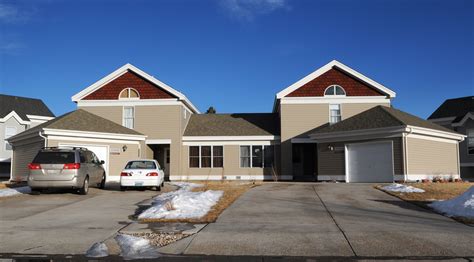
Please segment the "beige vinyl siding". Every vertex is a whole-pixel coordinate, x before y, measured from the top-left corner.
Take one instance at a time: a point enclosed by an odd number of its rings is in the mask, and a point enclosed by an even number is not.
[[[101,117],[105,118],[116,123],[120,125],[123,125],[122,121],[123,107],[121,106],[102,106],[92,107],[87,106],[83,107],[78,107],[78,109],[82,109]]]
[[[255,176],[255,178],[264,176],[273,177],[275,173],[278,173],[279,146],[275,145],[275,160],[274,158],[275,171],[271,168],[240,168],[240,145],[223,145],[224,153],[224,164],[223,168],[189,168],[189,146],[183,146],[182,155],[182,176],[192,179],[193,176],[208,177],[220,177],[222,180],[226,175],[228,179],[234,179],[235,176],[251,176],[249,177]],[[244,142],[242,145],[246,145]]]
[[[408,174],[419,175],[458,175],[458,166],[459,162],[458,160],[457,143],[452,143],[414,138],[407,137],[407,160]]]
[[[341,112],[342,120],[349,118],[355,115],[365,111],[376,106],[381,105],[390,106],[390,103],[347,103],[345,104],[341,104]]]
[[[345,145],[347,144],[367,142],[378,141],[393,141],[393,154],[394,170],[394,174],[399,175],[404,174],[403,169],[403,159],[402,138],[382,139],[375,139],[369,140],[353,141],[333,143],[324,143],[318,144],[318,176],[335,175],[345,176]],[[327,147],[332,146],[339,149],[338,151],[330,151]]]
[[[12,168],[12,172],[11,179],[15,181],[26,181],[27,177],[29,173],[28,164],[31,163],[38,152],[44,145],[44,141],[40,136],[35,136],[35,137],[18,142],[13,144],[13,149],[12,164],[11,162]]]
[[[120,173],[123,169],[128,161],[135,159],[140,158],[140,154],[139,145],[135,144],[125,143],[121,141],[117,141],[117,143],[113,143],[95,142],[91,140],[87,139],[84,141],[53,140],[48,139],[48,146],[55,146],[71,144],[72,145],[87,145],[94,146],[92,145],[103,146],[109,146],[109,153],[108,166],[109,170],[107,176],[115,176],[117,181]],[[125,152],[115,153],[111,153],[110,150],[114,148],[121,151],[123,145],[127,145],[127,149]]]

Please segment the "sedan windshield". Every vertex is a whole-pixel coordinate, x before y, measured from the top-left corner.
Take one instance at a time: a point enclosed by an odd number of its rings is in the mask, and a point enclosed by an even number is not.
[[[132,161],[128,162],[125,168],[126,169],[156,169],[156,166],[154,162],[152,161]]]

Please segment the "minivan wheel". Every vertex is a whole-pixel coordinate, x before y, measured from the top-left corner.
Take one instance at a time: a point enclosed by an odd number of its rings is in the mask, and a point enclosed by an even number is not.
[[[87,195],[88,194],[89,186],[89,179],[90,178],[86,177],[83,184],[83,187],[79,189],[79,194],[83,195]]]
[[[101,183],[100,183],[99,187],[100,189],[104,189],[105,188],[106,180],[105,172],[102,177]]]

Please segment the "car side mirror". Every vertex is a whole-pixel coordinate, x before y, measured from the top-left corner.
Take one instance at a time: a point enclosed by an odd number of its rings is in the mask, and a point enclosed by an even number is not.
[[[101,165],[105,164],[105,162],[106,161],[102,160],[99,162]]]

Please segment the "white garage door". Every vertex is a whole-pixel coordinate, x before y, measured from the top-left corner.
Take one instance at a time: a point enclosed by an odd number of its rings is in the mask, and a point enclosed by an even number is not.
[[[346,146],[346,163],[347,175],[346,182],[393,182],[393,158],[392,141],[384,141],[386,142],[366,143],[350,144]]]
[[[76,147],[81,147],[86,148],[94,153],[99,159],[99,160],[103,160],[105,163],[103,166],[105,170],[107,176],[109,175],[108,170],[108,165],[109,157],[108,146],[91,145],[73,144],[59,144],[59,146]]]

